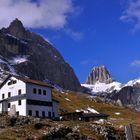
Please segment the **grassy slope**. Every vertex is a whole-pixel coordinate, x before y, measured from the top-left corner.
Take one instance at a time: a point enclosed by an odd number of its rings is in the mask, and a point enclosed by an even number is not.
[[[108,121],[112,123],[112,125],[107,125],[112,128],[111,129],[113,132],[114,128],[121,136],[123,133],[124,127],[120,128],[120,125],[124,126],[129,124],[133,121],[136,125],[136,133],[138,137],[140,133],[140,113],[135,112],[127,108],[116,106],[112,104],[103,103],[103,102],[99,100],[89,99],[88,96],[89,95],[71,92],[69,93],[60,93],[56,91],[53,92],[53,97],[59,101],[60,103],[60,113],[65,112],[72,112],[76,110],[77,109],[85,109],[89,107],[93,108],[102,113],[104,113],[110,115]],[[51,121],[43,120],[44,127],[38,130],[35,129],[33,124],[26,125],[26,124],[21,126],[21,125],[13,127],[9,127],[4,129],[0,129],[0,140],[23,140],[28,139],[27,136],[31,136],[30,139],[31,139],[33,135],[33,139],[37,139],[46,133],[50,128],[50,126],[56,128],[59,126],[67,126],[72,128],[76,128],[76,129],[79,133],[87,136],[95,140],[99,140],[103,139],[99,136],[97,136],[93,130],[93,125],[95,125],[95,122],[89,122],[69,121]],[[120,115],[115,115],[116,112],[120,112]],[[122,140],[122,138],[121,138],[117,140]],[[69,99],[70,101],[66,100]]]
[[[56,91],[54,91],[53,94],[54,98],[60,101],[60,108],[61,114],[63,111],[67,111],[70,112],[75,111],[77,109],[87,109],[85,108],[90,107],[95,109],[99,112],[104,113],[109,115],[109,120],[113,125],[115,128],[120,129],[121,124],[122,126],[130,124],[132,122],[136,124],[136,134],[140,134],[140,113],[135,112],[130,109],[118,106],[112,104],[108,104],[101,101],[93,100],[88,98],[88,95],[84,94],[76,93],[72,92],[68,93],[59,93]],[[118,112],[121,114],[119,115],[115,115],[116,112]],[[70,101],[66,100],[69,99]],[[122,129],[124,129],[123,127]]]

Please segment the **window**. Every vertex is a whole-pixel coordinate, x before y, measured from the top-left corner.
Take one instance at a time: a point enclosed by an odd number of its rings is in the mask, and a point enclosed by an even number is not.
[[[42,117],[45,117],[45,111],[42,111]]]
[[[18,90],[18,95],[21,95],[21,89]]]
[[[5,97],[4,93],[3,95],[2,93],[2,99],[6,98]]]
[[[51,118],[51,112],[48,112],[48,117]]]
[[[31,116],[32,116],[32,110],[29,110],[28,115]]]
[[[16,84],[18,82],[16,80],[12,80],[8,82],[8,85]]]
[[[8,108],[10,108],[10,103],[8,103]]]
[[[18,100],[18,105],[21,105],[21,100]]]
[[[36,94],[36,88],[33,88],[33,93]]]
[[[46,95],[46,90],[43,90],[43,95]]]
[[[53,117],[55,117],[55,112],[53,112]]]
[[[28,105],[32,105],[45,106],[52,106],[52,102],[45,101],[35,100],[27,99],[27,103]]]
[[[11,92],[8,92],[8,97],[11,97]]]
[[[15,80],[13,80],[12,83],[15,84],[18,82]]]
[[[41,89],[39,89],[38,92],[38,94],[42,95],[41,94]]]
[[[36,117],[39,117],[39,111],[36,111]]]
[[[8,86],[9,85],[13,84],[10,82],[12,81],[8,82]]]

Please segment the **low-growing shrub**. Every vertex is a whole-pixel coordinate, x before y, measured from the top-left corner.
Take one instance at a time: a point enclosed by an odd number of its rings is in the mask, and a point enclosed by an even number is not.
[[[34,125],[35,129],[40,129],[44,127],[44,124],[40,123],[37,123]]]
[[[9,126],[13,126],[12,127],[16,125],[17,118],[15,117],[13,117],[9,119]]]

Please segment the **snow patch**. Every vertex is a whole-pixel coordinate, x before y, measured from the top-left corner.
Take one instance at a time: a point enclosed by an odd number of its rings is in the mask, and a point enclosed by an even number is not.
[[[98,114],[100,113],[95,110],[95,109],[88,107],[87,110],[92,113]]]
[[[117,112],[113,114],[117,115],[120,115],[122,113],[119,112]]]
[[[70,99],[66,98],[65,99],[65,100],[70,101],[72,101]]]
[[[29,44],[25,41],[21,40],[21,43],[25,44]]]
[[[82,112],[80,110],[77,109],[74,111],[78,112]]]
[[[93,84],[95,85],[81,84],[81,85],[85,87],[90,89],[93,94],[95,93],[99,93],[104,92],[110,93],[115,90],[117,91],[121,90],[121,89],[123,85],[121,83],[117,82],[113,82],[108,84],[104,83],[96,82],[98,83]]]
[[[8,61],[13,65],[14,65],[22,63],[28,61],[28,57],[30,56],[25,55],[27,56],[17,56],[13,58],[11,59],[13,60]]]
[[[126,84],[124,85],[127,86],[132,86],[138,84],[140,84],[140,78],[136,78],[138,79],[131,80]]]
[[[18,38],[12,35],[7,33],[6,35],[15,39],[19,39]]]
[[[95,123],[100,124],[104,124],[108,123],[107,120],[103,119],[99,119],[101,120],[95,121]]]
[[[76,112],[81,112],[88,113],[101,114],[94,109],[89,107],[86,109],[79,109],[81,110],[77,109]]]
[[[29,43],[25,41],[16,37],[12,35],[7,33],[6,35],[15,39],[18,40],[23,44],[27,44]]]
[[[0,63],[6,64],[8,68],[11,73],[16,75],[16,71],[15,70],[8,61],[1,56],[0,57]],[[0,67],[1,71],[3,71],[2,67],[1,69]]]
[[[140,112],[140,108],[136,108],[134,109],[138,112]]]

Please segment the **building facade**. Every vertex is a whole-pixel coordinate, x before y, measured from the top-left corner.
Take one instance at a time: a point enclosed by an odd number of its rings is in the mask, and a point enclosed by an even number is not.
[[[14,111],[17,115],[26,116],[42,117],[55,118],[59,117],[58,114],[58,101],[52,99],[52,87],[49,85],[40,81],[33,80],[28,78],[17,76],[10,75],[2,84],[0,90],[0,112],[8,112],[14,113]]]

